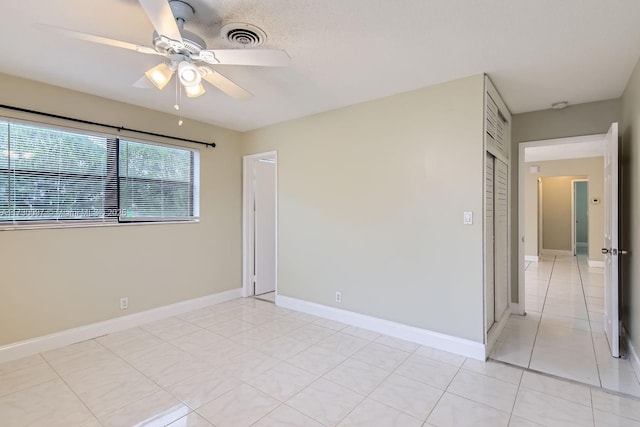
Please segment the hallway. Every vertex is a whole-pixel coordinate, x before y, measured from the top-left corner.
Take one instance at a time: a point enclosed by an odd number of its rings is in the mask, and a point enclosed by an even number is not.
[[[604,307],[604,282],[603,269],[588,267],[586,254],[575,256],[542,256],[539,262],[529,262],[525,263],[526,316],[511,316],[491,355],[492,359],[615,391],[640,397],[640,385],[629,360],[624,358],[616,359],[611,357],[604,331],[603,317]],[[621,349],[622,356],[627,353]]]

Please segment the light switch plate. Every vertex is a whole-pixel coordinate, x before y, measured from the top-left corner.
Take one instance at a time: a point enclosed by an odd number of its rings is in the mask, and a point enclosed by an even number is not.
[[[463,218],[463,224],[466,225],[472,225],[473,223],[473,213],[470,211],[464,211]]]

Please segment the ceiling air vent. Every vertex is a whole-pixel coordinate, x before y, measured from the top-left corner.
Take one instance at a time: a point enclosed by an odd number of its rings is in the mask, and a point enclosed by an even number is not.
[[[267,39],[266,33],[261,29],[253,25],[244,23],[232,23],[224,26],[221,30],[221,36],[235,46],[248,47],[256,47],[262,45]]]

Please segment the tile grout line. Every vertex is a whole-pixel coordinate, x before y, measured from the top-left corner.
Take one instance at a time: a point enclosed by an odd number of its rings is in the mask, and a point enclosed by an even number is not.
[[[414,355],[421,346],[417,346],[415,349],[408,353],[407,357],[392,370],[389,373],[374,389],[364,396],[364,399],[353,408],[340,420],[339,424],[343,421],[357,408],[377,390],[390,376],[394,374],[401,365],[412,355]],[[352,359],[366,364],[367,365],[384,370],[384,369],[362,360],[357,359],[353,359],[353,355],[343,361],[338,366],[344,364],[347,360]],[[414,416],[398,409],[385,404],[384,402],[380,402],[375,399],[371,399],[381,404],[391,408],[403,414],[413,417]],[[376,343],[400,351],[405,351],[400,349],[377,342],[378,337],[377,337],[365,346],[363,348],[372,343]],[[423,421],[424,424],[430,413],[429,413]],[[323,378],[329,372],[323,374],[321,378]],[[334,382],[328,379],[324,379],[327,381]],[[346,387],[344,387],[354,392],[356,392]],[[401,374],[397,374],[403,377]]]
[[[525,371],[523,370],[520,376],[517,386],[516,395],[515,395],[510,414],[509,419],[509,421],[507,425],[510,425],[514,415],[515,406],[516,404],[522,388],[522,382],[524,375]]]
[[[555,268],[556,260],[556,255],[554,258],[552,266],[547,283],[544,300],[543,304],[542,309],[536,330],[536,332],[530,354],[529,361],[527,364],[527,368],[530,368],[533,355],[538,336],[540,329],[548,295],[549,289],[551,285],[551,279]]]
[[[364,397],[361,401],[344,416],[340,421],[341,422],[345,419],[385,381],[391,376],[400,365],[390,372],[372,391],[365,395],[350,388],[336,383],[325,377],[327,374],[351,359],[373,367],[383,369],[367,362],[357,359],[353,359],[353,355],[345,357],[347,358],[337,365],[321,375],[318,375],[306,369],[293,365],[288,360],[281,360],[282,363],[287,363],[299,369],[317,377],[317,378],[305,386],[285,401],[281,401],[277,399],[281,404],[255,422],[256,423],[270,414],[279,407],[284,405],[293,409],[307,417],[321,424],[323,423],[308,414],[302,412],[294,407],[287,405],[287,402],[309,388],[321,379],[336,385]],[[331,329],[333,333],[313,344],[309,348],[317,345],[324,340],[341,332],[343,330],[335,330]],[[377,337],[371,340],[344,333],[345,334],[350,336],[368,341],[366,345],[361,348],[363,348],[376,341],[380,337]],[[401,351],[400,349],[382,344],[383,343],[378,343],[378,344]],[[418,347],[411,352],[407,352],[408,354],[407,358],[417,350]],[[403,411],[397,410],[405,415],[412,416]],[[296,354],[296,355],[301,353],[306,350],[303,350]],[[315,322],[307,322],[307,324],[312,324]],[[382,402],[378,402],[384,405],[389,406]],[[323,326],[317,325],[315,325],[321,327]]]
[[[589,330],[589,336],[591,340],[592,348],[594,359],[596,363],[596,371],[598,375],[598,381],[601,388],[603,388],[602,377],[600,371],[600,367],[598,362],[598,358],[596,352],[595,344],[591,322],[591,316],[586,299],[586,294],[584,288],[584,283],[582,275],[582,271],[576,255],[576,263],[578,270],[583,298],[587,315],[588,324]]]
[[[42,353],[39,353],[40,356],[51,369],[55,372],[59,379],[60,379],[79,401],[89,412],[98,422],[102,426],[104,425],[98,417],[78,394],[65,379],[46,358]]]

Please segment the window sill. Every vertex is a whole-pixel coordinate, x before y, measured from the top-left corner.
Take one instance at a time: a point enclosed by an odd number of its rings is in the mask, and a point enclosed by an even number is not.
[[[199,219],[181,221],[177,220],[167,221],[132,221],[128,222],[108,221],[96,221],[60,222],[54,221],[50,222],[26,223],[10,223],[0,224],[0,231],[34,230],[41,229],[53,229],[76,228],[89,228],[102,227],[125,226],[165,225],[172,224],[189,224],[200,223]]]

